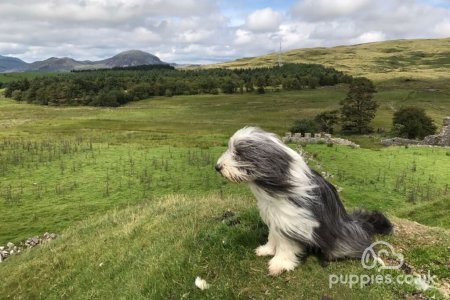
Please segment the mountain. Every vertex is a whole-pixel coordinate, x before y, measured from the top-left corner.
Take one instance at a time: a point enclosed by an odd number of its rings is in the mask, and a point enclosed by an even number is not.
[[[58,71],[70,71],[76,69],[81,68],[87,65],[92,62],[85,62],[77,61],[71,58],[66,57],[62,58],[51,57],[43,61],[37,61],[32,63],[28,65],[27,71],[43,71],[47,72]]]
[[[157,56],[138,50],[128,50],[130,51],[125,51],[118,54],[112,57],[99,62],[109,67],[124,67],[133,66],[146,65],[165,64]]]
[[[0,72],[5,72],[20,71],[26,68],[27,64],[27,63],[19,59],[14,57],[4,56],[0,55]]]
[[[279,59],[286,63],[311,63],[329,66],[355,76],[365,76],[373,80],[382,81],[394,78],[413,79],[436,79],[445,78],[450,79],[450,38],[440,39],[396,40],[327,48],[323,47],[291,50],[280,53],[276,52],[262,56],[245,58],[223,63],[210,65],[203,67],[240,68],[264,67],[277,64]]]
[[[0,72],[29,71],[56,72],[67,72],[72,70],[95,69],[105,69],[117,67],[123,67],[145,65],[153,65],[168,64],[163,62],[156,56],[146,52],[138,50],[128,50],[120,53],[110,58],[98,61],[80,61],[67,57],[60,58],[52,57],[42,61],[38,61],[28,64],[16,58],[10,57],[0,56]]]

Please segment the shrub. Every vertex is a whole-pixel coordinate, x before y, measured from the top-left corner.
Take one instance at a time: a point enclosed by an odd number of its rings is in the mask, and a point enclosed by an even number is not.
[[[411,139],[417,139],[415,138],[423,139],[425,136],[430,135],[435,133],[437,128],[433,123],[432,118],[426,115],[425,110],[420,108],[414,107],[404,107],[394,113],[393,122],[393,131],[394,135]]]
[[[316,123],[320,131],[321,131],[329,133],[333,133],[334,131],[334,126],[337,124],[339,119],[338,114],[339,113],[336,109],[332,111],[326,111],[321,113],[316,116],[314,120]]]
[[[293,126],[290,129],[291,132],[296,133],[315,133],[318,131],[318,127],[316,122],[314,120],[308,119],[302,119],[295,121]]]

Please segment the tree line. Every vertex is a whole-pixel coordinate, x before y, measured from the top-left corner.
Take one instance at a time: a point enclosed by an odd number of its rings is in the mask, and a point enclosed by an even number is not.
[[[217,69],[178,70],[170,66],[148,66],[102,70],[79,71],[53,76],[43,76],[32,79],[21,79],[8,83],[5,92],[5,96],[20,101],[37,104],[54,105],[120,106],[131,101],[140,100],[155,96],[192,95],[198,94],[239,93],[265,93],[269,87],[276,89],[290,90],[313,89],[320,86],[330,86],[341,83],[348,83],[352,82],[352,77],[334,69],[314,64],[287,64],[282,66],[248,69]]]

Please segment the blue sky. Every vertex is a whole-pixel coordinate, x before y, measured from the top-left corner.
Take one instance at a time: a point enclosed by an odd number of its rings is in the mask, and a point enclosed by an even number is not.
[[[325,47],[399,39],[424,38],[442,38],[450,36],[450,0],[290,0],[286,1],[266,0],[259,1],[253,0],[228,1],[222,0],[1,0],[0,8],[0,54],[18,57],[27,61],[42,60],[52,56],[61,57],[68,56],[77,59],[102,59],[128,49],[140,49],[157,55],[165,61],[183,63],[209,63],[235,59],[240,57],[263,55],[277,50],[281,41],[283,50],[311,47]]]

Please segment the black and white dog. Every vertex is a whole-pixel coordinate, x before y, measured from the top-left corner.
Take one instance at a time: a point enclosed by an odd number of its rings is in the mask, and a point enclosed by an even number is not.
[[[325,261],[341,258],[360,258],[365,250],[372,242],[373,234],[390,234],[393,228],[390,221],[380,212],[357,211],[348,215],[334,186],[327,181],[318,173],[308,167],[301,155],[287,146],[275,135],[254,127],[246,127],[239,130],[230,138],[227,151],[220,157],[215,167],[217,171],[232,182],[246,182],[257,199],[257,203],[261,217],[269,229],[268,242],[256,249],[256,256],[274,256],[269,263],[269,274],[274,275],[295,269],[299,262],[298,256],[304,254],[306,249],[318,249]]]

